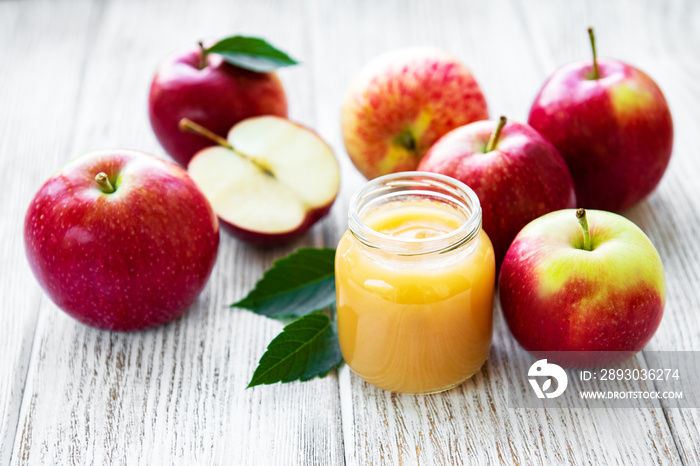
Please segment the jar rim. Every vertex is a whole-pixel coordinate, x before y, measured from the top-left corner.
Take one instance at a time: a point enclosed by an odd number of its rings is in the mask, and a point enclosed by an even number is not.
[[[348,216],[349,231],[364,245],[398,255],[415,255],[437,253],[443,253],[454,250],[472,241],[481,230],[482,212],[478,197],[472,189],[457,179],[437,173],[417,171],[405,171],[381,176],[369,181],[354,193],[349,203]],[[464,223],[454,230],[436,237],[416,239],[398,238],[375,231],[363,221],[363,209],[373,201],[386,197],[394,197],[407,194],[418,195],[422,194],[444,199],[458,206],[462,212],[466,212]]]

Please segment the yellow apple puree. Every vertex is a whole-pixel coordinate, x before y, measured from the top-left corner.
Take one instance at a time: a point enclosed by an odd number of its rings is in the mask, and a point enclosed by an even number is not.
[[[464,245],[444,245],[440,250],[421,253],[423,245],[440,239],[459,229],[466,221],[465,215],[450,205],[413,196],[411,200],[388,202],[361,215],[362,224],[377,234],[373,240],[384,245],[359,240],[350,228],[344,235],[337,248],[336,264],[337,316],[340,348],[345,361],[353,371],[370,384],[389,391],[407,393],[432,393],[446,390],[458,385],[478,371],[488,357],[492,334],[492,319],[495,273],[493,250],[489,238],[480,228],[479,218],[478,229]]]

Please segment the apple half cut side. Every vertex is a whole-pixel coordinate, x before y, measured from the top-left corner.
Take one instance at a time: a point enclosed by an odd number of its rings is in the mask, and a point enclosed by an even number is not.
[[[206,148],[198,152],[188,164],[188,173],[207,198],[226,229],[241,240],[260,245],[276,245],[295,239],[328,213],[338,193],[340,182],[339,166],[331,148],[312,130],[283,118],[274,116],[263,116],[243,120],[230,129],[226,141],[220,141],[220,145]]]

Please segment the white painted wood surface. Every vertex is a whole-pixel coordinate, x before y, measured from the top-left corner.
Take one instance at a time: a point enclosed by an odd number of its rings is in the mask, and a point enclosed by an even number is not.
[[[532,99],[547,75],[560,64],[589,56],[585,27],[596,26],[600,54],[621,58],[647,71],[659,83],[671,105],[676,125],[674,156],[660,188],[646,201],[625,213],[651,236],[667,268],[668,300],[664,321],[648,349],[700,350],[700,245],[700,158],[700,82],[700,6],[699,2],[504,0],[489,2],[438,0],[429,2],[390,0],[347,3],[322,1],[99,1],[0,1],[0,204],[3,217],[0,232],[0,464],[462,464],[489,463],[700,464],[699,410],[626,409],[507,410],[506,390],[526,383],[513,375],[530,360],[511,338],[497,306],[494,343],[489,363],[473,379],[449,393],[425,397],[390,394],[366,385],[346,368],[311,382],[244,389],[267,343],[279,332],[282,324],[226,306],[244,295],[272,261],[301,246],[334,246],[344,230],[349,194],[364,182],[345,156],[339,129],[339,109],[345,85],[363,62],[383,51],[407,45],[432,44],[449,50],[470,66],[486,94],[491,113],[524,122]],[[219,37],[232,33],[262,35],[304,62],[280,73],[288,93],[292,118],[317,129],[334,147],[343,171],[342,192],[329,218],[292,246],[268,250],[252,249],[223,233],[217,266],[201,298],[182,319],[157,329],[133,334],[103,333],[72,321],[43,296],[25,263],[21,232],[25,208],[42,181],[68,160],[92,148],[127,147],[162,154],[149,128],[145,103],[151,76],[163,56],[200,38]]]

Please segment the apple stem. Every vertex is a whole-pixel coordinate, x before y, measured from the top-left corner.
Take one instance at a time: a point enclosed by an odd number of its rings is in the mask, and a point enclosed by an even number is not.
[[[487,145],[486,152],[490,152],[495,149],[496,146],[500,137],[501,132],[507,121],[507,119],[505,116],[501,116],[499,120],[495,130],[490,139]]]
[[[187,118],[182,118],[179,123],[179,129],[183,132],[190,132],[202,136],[219,145],[231,150],[234,150],[233,146],[224,138],[204,127]]]
[[[202,41],[199,41],[198,44],[200,49],[200,53],[198,67],[201,70],[205,68],[207,64],[206,58],[207,54],[207,52]]]
[[[264,173],[270,176],[274,177],[274,173],[263,163],[236,150],[229,141],[208,129],[187,118],[182,118],[179,123],[179,129],[183,132],[190,132],[202,136],[223,147],[232,151],[242,158],[247,160],[252,163]]]
[[[591,241],[589,227],[588,223],[585,209],[579,208],[576,212],[576,216],[583,231],[583,249],[587,251],[591,251]]]
[[[596,80],[600,78],[599,68],[597,62],[597,53],[596,48],[594,31],[592,27],[589,27],[588,30],[589,37],[592,49],[593,57],[593,79]]]
[[[95,180],[102,190],[105,193],[109,194],[115,192],[115,188],[111,183],[108,177],[104,172],[100,172],[95,176]]]

